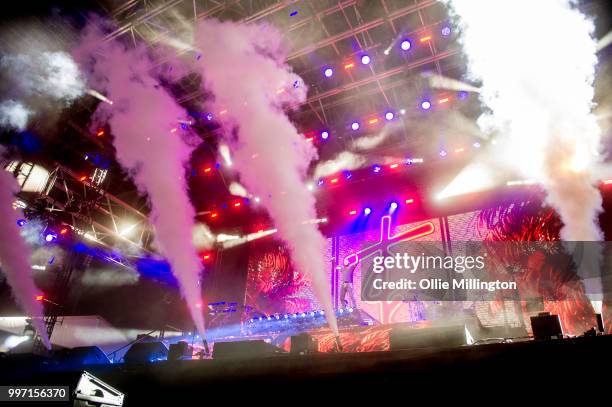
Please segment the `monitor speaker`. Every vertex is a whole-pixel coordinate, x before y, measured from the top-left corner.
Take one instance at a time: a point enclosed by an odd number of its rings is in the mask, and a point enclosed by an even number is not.
[[[178,343],[170,345],[168,355],[168,360],[188,360],[192,359],[193,349],[186,341],[179,341]]]
[[[86,347],[77,347],[69,349],[63,349],[55,353],[54,358],[59,361],[64,369],[79,369],[83,366],[88,365],[102,365],[111,363],[109,359],[103,351],[98,346],[90,346]]]
[[[563,337],[563,333],[558,315],[552,315],[547,312],[542,312],[537,315],[530,318],[534,339],[539,340],[560,339]]]
[[[243,359],[273,356],[284,352],[283,350],[262,340],[249,340],[247,341],[221,342],[215,342],[213,350],[213,359]]]
[[[162,341],[156,341],[152,342],[144,342],[134,343],[125,354],[123,359],[125,363],[147,363],[162,360],[166,360],[168,356],[168,348]]]
[[[302,334],[291,336],[291,346],[290,350],[292,354],[298,354],[302,355],[315,353],[318,352],[318,341],[307,333],[300,333]]]
[[[450,348],[463,346],[471,343],[471,338],[464,324],[455,326],[435,327],[417,329],[417,328],[396,327],[391,330],[390,337],[390,350],[428,349],[435,348]]]

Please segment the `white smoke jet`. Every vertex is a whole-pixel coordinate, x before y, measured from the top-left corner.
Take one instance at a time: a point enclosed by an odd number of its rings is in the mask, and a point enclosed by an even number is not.
[[[216,238],[207,225],[203,223],[198,223],[193,227],[192,237],[192,241],[195,248],[199,250],[211,248],[215,242]]]
[[[93,89],[88,89],[87,92],[90,95],[100,100],[111,105],[113,104],[113,102],[105,96],[99,92]]]
[[[34,55],[25,54],[15,55],[8,55],[2,58],[1,64],[3,68],[7,70],[11,77],[11,81],[26,95],[33,95],[52,98],[63,102],[70,103],[85,92],[84,81],[76,63],[70,55],[64,52],[47,52]]]
[[[150,220],[155,230],[156,242],[162,254],[167,258],[173,272],[176,276],[197,330],[204,335],[204,323],[201,311],[197,306],[201,301],[201,290],[199,284],[201,264],[192,241],[195,211],[190,202],[186,187],[185,166],[193,150],[176,134],[171,132],[178,120],[186,118],[187,114],[150,74],[152,63],[143,49],[127,49],[116,41],[103,41],[104,36],[97,27],[88,27],[75,54],[80,62],[91,69],[91,80],[96,89],[102,89],[114,101],[113,105],[100,104],[93,120],[107,119],[113,132],[118,161],[132,176],[141,193],[147,193],[151,206]]]
[[[326,314],[330,326],[337,334],[337,326],[332,306],[330,285],[326,278],[324,257],[325,240],[316,225],[302,225],[301,220],[316,218],[315,200],[304,183],[304,177],[310,163],[316,156],[316,149],[300,135],[283,111],[283,107],[295,107],[306,99],[306,90],[305,86],[293,87],[292,83],[304,83],[284,62],[285,55],[280,46],[282,36],[273,28],[260,25],[240,25],[233,23],[221,23],[215,20],[204,20],[196,28],[194,45],[205,54],[196,66],[201,67],[206,86],[214,95],[213,107],[215,111],[226,111],[220,118],[226,140],[232,149],[233,163],[246,187],[253,195],[258,196],[274,221],[280,238],[288,245],[295,267],[311,278],[314,290]],[[280,87],[288,90],[283,92],[276,92]]]
[[[225,144],[221,144],[218,149],[220,154],[224,161],[227,166],[232,166],[232,161],[229,146]]]
[[[25,129],[32,111],[27,108],[20,102],[12,100],[7,100],[0,103],[0,126],[14,129],[21,131]]]
[[[596,41],[592,38],[593,24],[566,0],[540,0],[536,2],[525,0],[476,2],[469,0],[446,0],[457,15],[462,29],[461,41],[469,62],[469,72],[473,79],[482,80],[481,95],[482,101],[491,111],[491,115],[482,118],[482,123],[487,122],[489,128],[496,128],[503,136],[495,154],[500,162],[527,178],[542,184],[546,190],[548,203],[557,210],[564,224],[560,234],[563,240],[586,241],[601,240],[602,234],[597,223],[597,216],[600,212],[602,199],[595,185],[596,179],[593,173],[599,162],[600,130],[592,111],[594,69],[596,62]],[[521,29],[516,30],[516,21],[521,21]]]
[[[349,151],[343,151],[334,158],[317,164],[314,171],[313,176],[316,179],[322,178],[339,172],[345,170],[351,170],[363,167],[367,161],[365,157],[360,155],[355,154]]]
[[[236,182],[232,182],[229,186],[229,192],[233,195],[243,197],[249,197],[249,194],[245,187],[241,185],[242,184]]]
[[[20,190],[17,182],[10,173],[0,169],[0,230],[2,230],[2,243],[0,243],[0,266],[12,291],[17,303],[32,320],[33,325],[40,336],[45,346],[50,350],[50,342],[42,319],[43,313],[43,306],[34,299],[39,293],[33,281],[33,274],[29,261],[31,254],[31,249],[22,237],[17,222],[19,215],[13,208],[13,203],[15,199],[15,194]],[[0,146],[0,156],[2,151]]]
[[[477,93],[481,90],[474,86],[464,82],[455,79],[440,75],[428,73],[423,75],[428,79],[429,86],[433,88],[450,90],[457,91],[464,91]]]

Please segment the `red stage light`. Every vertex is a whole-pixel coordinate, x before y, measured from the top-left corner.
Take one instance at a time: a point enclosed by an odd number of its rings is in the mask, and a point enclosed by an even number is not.
[[[214,219],[218,217],[218,213],[216,212],[211,212],[210,215],[211,218]]]
[[[612,183],[612,179],[606,179],[608,180],[604,180],[603,183],[605,185],[611,185]]]
[[[87,176],[82,176],[80,179],[80,181],[84,182],[87,178]]]
[[[397,163],[392,164],[390,165],[390,169],[395,169],[399,167],[399,164]]]
[[[431,40],[432,37],[430,36],[426,36],[421,38],[420,37],[420,42],[425,42]]]
[[[97,133],[97,136],[100,137],[104,136],[105,132],[104,133],[104,129],[99,129]]]
[[[367,122],[371,125],[378,123],[379,119],[377,118],[373,118],[371,119]]]
[[[172,133],[175,133],[177,130],[177,128],[173,128],[169,131]]]
[[[311,142],[315,141],[314,140],[314,137],[311,136],[311,137],[306,138],[306,141]]]
[[[204,254],[202,257],[203,260],[207,260],[211,259],[211,255],[209,254]]]
[[[63,228],[60,230],[60,234],[62,235],[64,235],[68,232],[68,228]]]
[[[460,153],[464,151],[464,149],[465,148],[461,147],[454,150],[455,153]]]
[[[351,216],[353,216],[357,214],[357,210],[354,209],[350,211],[349,214]]]
[[[409,198],[405,200],[405,204],[410,204],[414,203],[414,199],[413,198]]]
[[[42,301],[44,300],[44,296],[42,295],[37,295],[35,298],[36,301]]]
[[[204,173],[208,173],[207,174],[212,172],[212,167],[205,167],[203,171]]]
[[[348,70],[349,69],[353,68],[355,66],[354,63],[350,62],[352,63],[345,64],[344,67],[344,68]]]
[[[438,101],[439,104],[443,104],[449,102],[450,99],[447,97],[443,98]]]
[[[236,202],[232,205],[235,207],[236,207],[236,208],[241,206],[241,202]]]
[[[338,178],[334,178],[330,180],[330,183],[334,183],[332,184],[338,183],[339,179]]]

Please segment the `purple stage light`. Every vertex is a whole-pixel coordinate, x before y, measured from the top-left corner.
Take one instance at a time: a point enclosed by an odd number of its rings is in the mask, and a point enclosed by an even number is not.
[[[290,17],[293,17],[297,15],[299,13],[297,12],[299,11],[295,10],[290,13]]]
[[[394,210],[398,208],[398,203],[396,202],[391,202],[390,207],[391,210]]]
[[[50,232],[45,234],[45,241],[48,243],[50,243],[56,240],[57,238],[57,234],[55,233]]]
[[[441,151],[440,149],[439,155],[444,158],[445,157],[447,156],[447,151],[443,149]]]
[[[451,28],[448,26],[443,26],[441,30],[442,37],[443,36],[449,36],[451,33]]]
[[[395,117],[394,113],[390,111],[389,111],[385,113],[385,119],[388,121],[390,121],[394,119]]]
[[[16,220],[18,221],[16,222],[19,227],[22,227],[26,225],[27,223],[28,222],[24,219],[18,219],[20,220]]]
[[[333,76],[333,69],[331,68],[325,68],[324,73],[325,77],[329,78]]]
[[[371,59],[369,55],[363,55],[361,58],[361,63],[364,65],[368,65],[371,61]]]
[[[375,173],[379,173],[382,169],[382,167],[380,165],[376,164],[372,166],[372,171]]]
[[[408,40],[403,40],[400,45],[400,48],[405,51],[409,50],[411,47],[411,42]]]
[[[359,122],[356,122],[356,121],[351,124],[351,128],[354,132],[355,131],[359,130],[360,126]]]
[[[474,148],[480,148],[481,146],[482,145],[478,142],[474,142],[473,145]]]
[[[343,170],[343,175],[346,180],[350,180],[352,177],[352,173],[350,171],[346,170],[344,172]]]
[[[425,100],[421,102],[421,108],[424,110],[429,110],[431,107],[431,102],[427,100]]]
[[[364,215],[366,215],[366,216],[370,214],[371,212],[371,208],[367,207],[364,210]]]
[[[326,140],[329,138],[329,132],[327,131],[322,131],[320,137],[321,135],[321,139]]]

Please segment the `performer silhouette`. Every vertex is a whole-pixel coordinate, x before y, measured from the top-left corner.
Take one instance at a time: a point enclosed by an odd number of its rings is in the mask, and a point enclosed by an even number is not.
[[[345,259],[345,264],[342,270],[342,285],[340,295],[341,304],[345,307],[349,307],[349,302],[346,298],[348,294],[350,301],[350,306],[353,308],[357,308],[357,306],[354,295],[353,284],[353,277],[355,269],[357,266],[356,262],[352,264],[347,264],[347,261]]]

